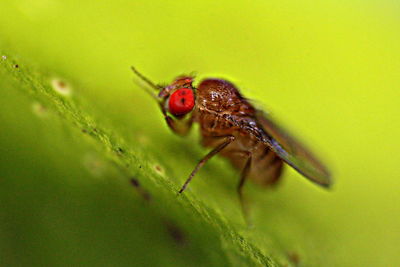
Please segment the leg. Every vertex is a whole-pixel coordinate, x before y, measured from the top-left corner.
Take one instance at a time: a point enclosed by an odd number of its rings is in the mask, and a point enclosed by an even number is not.
[[[248,208],[248,207],[245,202],[243,196],[243,190],[242,190],[248,174],[251,168],[252,157],[252,153],[250,152],[244,152],[242,153],[246,153],[247,157],[248,157],[246,161],[245,165],[241,173],[241,176],[237,187],[237,191],[238,193],[242,211],[244,218],[248,225],[250,225],[249,218],[248,213],[249,215]]]
[[[224,148],[236,139],[235,138],[234,136],[226,136],[224,141],[223,143],[219,145],[211,151],[204,157],[201,159],[187,179],[182,187],[179,191],[179,193],[182,193],[186,188],[188,184],[203,165],[211,158],[218,153]]]
[[[188,134],[193,122],[193,119],[192,114],[190,118],[186,119],[178,120],[180,119],[174,119],[170,116],[166,114],[167,113],[163,111],[163,114],[167,124],[170,129],[175,133],[181,136],[184,136]]]

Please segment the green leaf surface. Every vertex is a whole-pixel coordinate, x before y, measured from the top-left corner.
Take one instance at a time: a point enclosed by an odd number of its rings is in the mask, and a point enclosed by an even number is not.
[[[66,265],[79,263],[102,264],[122,264],[137,263],[164,266],[186,264],[194,261],[201,265],[238,265],[245,264],[275,266],[274,261],[251,242],[247,241],[231,224],[227,224],[219,214],[194,196],[177,195],[177,189],[153,154],[154,148],[147,147],[143,136],[128,143],[117,133],[98,123],[88,114],[82,110],[73,92],[79,89],[64,81],[59,88],[59,79],[33,69],[9,56],[2,62],[3,113],[5,124],[2,133],[2,146],[10,149],[3,161],[2,208],[5,227],[17,228],[18,232],[4,232],[6,244],[26,245],[35,249],[26,255],[26,250],[16,250],[2,256],[6,265],[23,264],[58,265],[60,260]],[[6,145],[18,135],[23,137],[16,139],[24,142],[14,144],[12,149]],[[22,233],[17,225],[30,224]],[[72,95],[63,95],[68,90]],[[18,234],[17,240],[11,235]],[[15,128],[16,122],[21,127]],[[18,199],[18,191],[22,197]]]
[[[396,125],[399,117],[400,59],[399,6],[390,0],[382,3],[359,1],[338,2],[288,1],[282,3],[258,1],[251,4],[239,1],[121,1],[102,3],[91,1],[5,0],[1,7],[0,32],[0,266],[345,266],[392,266],[398,262],[400,208],[398,154],[400,128]],[[200,171],[182,196],[177,192],[197,162],[208,150],[200,146],[197,125],[187,138],[176,137],[166,126],[156,104],[138,85],[129,68],[132,64],[157,83],[168,83],[176,76],[197,70],[199,79],[212,76],[229,79],[239,86],[244,95],[267,104],[301,140],[328,159],[336,182],[332,191],[320,189],[289,168],[285,172],[281,183],[274,189],[259,188],[249,182],[244,193],[251,203],[252,228],[244,223],[236,193],[239,174],[223,159],[215,157]]]

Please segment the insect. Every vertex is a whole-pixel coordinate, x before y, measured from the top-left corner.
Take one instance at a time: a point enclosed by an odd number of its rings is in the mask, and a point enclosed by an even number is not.
[[[148,89],[148,91],[158,103],[169,128],[177,134],[182,136],[187,135],[193,123],[200,123],[201,144],[212,149],[197,164],[179,191],[180,194],[185,190],[195,175],[207,161],[217,154],[227,158],[235,168],[241,171],[240,178],[237,186],[237,190],[244,214],[246,211],[243,199],[243,186],[246,180],[250,179],[261,185],[266,186],[275,184],[280,177],[285,163],[313,182],[328,189],[332,183],[330,174],[327,168],[308,150],[294,138],[281,128],[268,116],[260,110],[256,109],[248,100],[243,97],[235,86],[228,81],[220,79],[204,79],[195,89],[193,85],[194,77],[188,76],[177,77],[170,85],[164,87],[155,84],[132,67],[133,72],[150,87],[158,92],[158,95]]]

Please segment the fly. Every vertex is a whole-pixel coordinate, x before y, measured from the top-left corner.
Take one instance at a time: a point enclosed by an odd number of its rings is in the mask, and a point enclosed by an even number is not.
[[[244,215],[246,215],[246,210],[243,199],[243,187],[246,180],[251,179],[256,183],[265,186],[272,186],[280,179],[285,162],[306,178],[318,185],[328,188],[332,185],[331,175],[327,168],[304,146],[280,127],[265,113],[257,109],[245,98],[241,95],[239,91],[233,84],[226,80],[210,78],[201,81],[196,89],[193,85],[194,77],[188,76],[179,76],[169,85],[164,87],[155,84],[132,67],[133,72],[149,86],[157,92],[156,94],[146,88],[158,103],[168,126],[175,133],[182,136],[187,135],[193,123],[200,124],[201,144],[212,149],[199,161],[179,191],[180,194],[185,190],[195,175],[207,161],[217,154],[227,158],[235,168],[241,171],[240,178],[237,186],[237,190]]]

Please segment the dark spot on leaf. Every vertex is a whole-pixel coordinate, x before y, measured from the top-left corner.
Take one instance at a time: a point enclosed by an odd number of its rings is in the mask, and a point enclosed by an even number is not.
[[[139,187],[140,185],[138,180],[134,178],[130,178],[132,179],[130,180],[132,185],[136,187]]]
[[[287,254],[288,256],[289,261],[293,263],[293,264],[297,266],[298,264],[299,266],[300,260],[300,256],[297,252],[293,251],[292,251]]]
[[[65,96],[67,96],[71,95],[71,91],[72,91],[70,86],[64,81],[58,78],[54,78],[51,80],[51,84],[53,88],[56,92],[61,94]]]
[[[147,201],[150,201],[151,200],[151,196],[147,191],[143,191],[143,195],[142,193],[143,198]]]
[[[139,182],[136,178],[132,178],[131,177],[130,182],[135,189],[136,187],[136,189],[139,194],[144,200],[149,201],[151,200],[151,196],[147,191],[142,188]]]
[[[120,147],[118,147],[117,150],[118,153],[123,154],[125,151]]]
[[[165,221],[164,223],[167,231],[170,236],[175,242],[177,244],[181,246],[185,245],[187,242],[187,241],[186,237],[181,228],[180,228],[174,223],[170,221]]]
[[[115,153],[119,156],[123,156],[122,155],[125,151],[120,147],[114,149]]]
[[[96,136],[98,133],[98,132],[97,128],[93,128],[90,132],[90,133],[92,136]]]
[[[14,68],[19,68],[19,66],[20,65],[16,64],[15,63]]]
[[[158,165],[154,165],[153,167],[158,174],[163,175],[164,175],[164,171],[162,167]]]
[[[64,89],[66,87],[66,83],[64,81],[60,80],[59,80],[57,81],[57,85],[58,85],[60,89]]]

